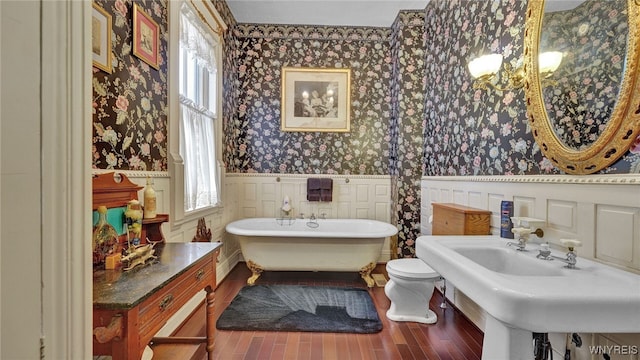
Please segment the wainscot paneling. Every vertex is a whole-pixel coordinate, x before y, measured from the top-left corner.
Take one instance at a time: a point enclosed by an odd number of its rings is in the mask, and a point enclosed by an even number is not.
[[[532,235],[531,242],[549,242],[553,248],[561,249],[559,238],[575,238],[582,241],[582,247],[577,249],[580,258],[589,258],[628,271],[640,274],[640,225],[640,181],[640,175],[538,176],[527,176],[455,176],[423,177],[421,185],[422,199],[422,217],[421,232],[425,235],[431,234],[432,224],[428,221],[433,212],[431,204],[435,202],[452,202],[492,211],[491,232],[498,235],[500,231],[500,204],[502,200],[514,200],[514,215],[545,219],[544,236],[541,240]],[[637,347],[626,349],[636,352],[623,357],[613,355],[611,359],[638,359],[638,346],[640,342],[640,334],[581,334],[583,347],[571,351],[581,359],[599,359],[603,356],[589,352],[589,346],[595,346],[594,351],[617,351],[602,347],[619,345],[618,350],[631,346]],[[479,327],[484,328],[485,313],[481,308],[457,289],[454,284],[447,283],[447,297]],[[566,334],[553,333],[550,338],[556,357],[563,357],[566,345]]]
[[[390,223],[390,177],[383,175],[332,175],[280,174],[265,174],[229,173],[227,177],[227,186],[232,184],[236,186],[238,215],[233,218],[270,217],[280,217],[284,216],[281,210],[285,196],[289,197],[292,208],[291,216],[309,218],[312,214],[319,218],[323,216],[327,218],[348,218],[371,219]],[[333,179],[333,202],[310,202],[306,200],[306,182],[309,177],[321,177]],[[390,245],[387,239],[378,262],[385,262],[389,260],[391,255]]]

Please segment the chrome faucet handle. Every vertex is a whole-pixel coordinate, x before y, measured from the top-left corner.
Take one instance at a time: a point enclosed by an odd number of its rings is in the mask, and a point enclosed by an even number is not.
[[[582,245],[581,241],[574,239],[560,239],[560,241],[568,250],[566,257],[567,268],[571,269],[575,269],[575,266],[577,262],[577,253],[573,250],[577,247],[581,247]]]
[[[519,241],[515,242],[510,242],[506,244],[509,246],[516,246],[517,250],[520,251],[525,251],[526,249],[526,245],[529,238],[529,236],[531,232],[529,228],[517,227],[515,227],[511,230],[513,234],[514,232],[515,238]]]
[[[324,212],[320,214],[320,218],[322,219],[326,219],[326,212],[325,214]]]
[[[544,243],[540,245],[540,247],[538,255],[536,257],[540,259],[547,260],[553,260],[553,258],[551,255],[551,251],[549,247],[548,243]]]
[[[316,217],[314,213],[312,213],[310,217],[310,220],[316,220]]]
[[[561,242],[563,246],[567,247],[570,252],[573,252],[575,247],[580,247],[582,246],[582,242],[576,239],[560,239],[560,243]]]
[[[299,213],[299,217],[300,219],[304,219],[304,213],[300,212],[302,213]]]
[[[515,227],[510,231],[519,238],[517,239],[522,239],[526,241],[528,240],[530,233],[531,235],[531,229],[529,228],[519,227]]]

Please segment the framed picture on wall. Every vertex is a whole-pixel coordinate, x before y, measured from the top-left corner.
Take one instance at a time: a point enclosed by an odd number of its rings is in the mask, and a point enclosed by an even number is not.
[[[98,5],[93,2],[92,21],[92,48],[93,66],[94,66],[108,73],[112,73],[111,52],[111,41],[112,19],[111,15]]]
[[[153,68],[158,69],[159,63],[159,26],[138,4],[134,4],[133,11],[133,54],[153,67]]]
[[[350,132],[350,69],[328,69],[283,67],[282,72],[281,95],[281,131],[334,132]]]

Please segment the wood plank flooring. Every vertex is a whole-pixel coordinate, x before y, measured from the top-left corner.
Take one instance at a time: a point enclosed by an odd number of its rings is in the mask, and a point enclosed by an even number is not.
[[[389,321],[385,314],[390,304],[381,286],[369,289],[383,324],[383,330],[375,334],[351,334],[329,333],[288,332],[226,331],[217,330],[216,335],[214,355],[216,359],[232,360],[241,359],[344,360],[383,360],[406,359],[459,360],[481,359],[483,334],[470,321],[450,305],[447,309],[440,309],[442,296],[437,290],[431,300],[430,308],[438,315],[438,322],[432,325]],[[258,279],[257,284],[295,284],[367,287],[357,273],[311,272],[266,272]],[[250,272],[241,262],[232,271],[219,285],[216,291],[216,319],[232,300],[239,290],[245,285]],[[207,358],[203,346],[162,344],[153,346],[155,360],[169,359],[173,360],[184,359],[199,360]],[[176,333],[181,336],[204,336],[205,320],[205,308],[201,305]],[[387,277],[384,265],[379,265],[374,272],[382,273]]]

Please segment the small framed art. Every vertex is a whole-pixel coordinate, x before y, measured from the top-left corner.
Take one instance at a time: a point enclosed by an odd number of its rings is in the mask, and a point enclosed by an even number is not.
[[[284,67],[282,71],[281,100],[281,131],[336,132],[350,132],[350,69],[336,69],[302,68]]]
[[[153,68],[158,69],[159,65],[159,26],[138,4],[134,4],[133,11],[133,54],[153,67]]]
[[[112,20],[111,15],[98,5],[93,2],[92,23],[92,48],[93,66],[102,70],[108,73],[112,73],[111,52],[111,42]]]

